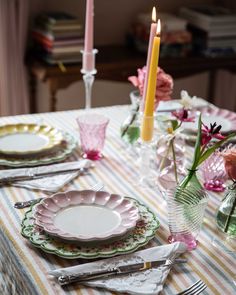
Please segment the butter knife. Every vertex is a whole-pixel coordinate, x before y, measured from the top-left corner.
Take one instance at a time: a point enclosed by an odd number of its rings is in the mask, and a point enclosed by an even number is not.
[[[23,181],[36,179],[65,173],[74,172],[88,168],[92,166],[92,162],[89,160],[82,160],[80,161],[70,162],[51,165],[31,168],[23,168],[7,170],[1,170],[0,173],[0,185],[9,184],[13,182],[19,181]]]
[[[188,260],[184,259],[177,259],[173,261],[171,260],[166,260],[152,261],[132,264],[128,264],[102,270],[95,271],[82,273],[78,274],[64,275],[59,276],[58,279],[58,283],[61,285],[65,285],[76,282],[80,282],[97,279],[101,278],[108,277],[115,275],[121,275],[136,272],[143,271],[152,268],[163,266],[172,266],[173,264],[180,263],[184,263]]]

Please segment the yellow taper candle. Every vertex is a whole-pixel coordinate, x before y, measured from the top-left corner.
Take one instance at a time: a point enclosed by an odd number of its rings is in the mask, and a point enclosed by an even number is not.
[[[143,141],[147,142],[151,141],[153,136],[154,122],[154,112],[155,98],[156,88],[157,74],[159,57],[160,47],[160,20],[158,20],[157,29],[157,33],[153,40],[152,52],[151,57],[149,72],[147,73],[148,75],[147,89],[145,102],[145,106],[141,129],[141,137]]]

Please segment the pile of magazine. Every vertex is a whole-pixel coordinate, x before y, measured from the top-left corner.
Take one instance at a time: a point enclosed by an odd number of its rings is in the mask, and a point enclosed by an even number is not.
[[[158,17],[161,21],[161,46],[160,57],[175,57],[186,56],[191,50],[192,38],[191,33],[187,31],[187,21],[176,16],[172,14],[166,13],[158,13]],[[143,14],[138,15],[130,30],[129,35],[129,41],[141,52],[147,52],[149,39],[150,30],[151,18],[150,14]]]
[[[196,5],[198,6],[184,7],[180,8],[180,16],[186,19],[188,23],[193,36],[194,46],[200,51],[210,55],[217,55],[215,54],[224,55],[231,54],[236,52],[236,14],[228,9],[222,7],[210,5]]]
[[[79,20],[75,17],[69,14],[62,12],[49,12],[47,13],[43,13],[37,16],[35,20],[35,24],[32,33],[34,53],[38,58],[44,61],[49,64],[68,63],[74,63],[82,61],[82,56],[80,52],[84,46],[84,34],[83,27]]]

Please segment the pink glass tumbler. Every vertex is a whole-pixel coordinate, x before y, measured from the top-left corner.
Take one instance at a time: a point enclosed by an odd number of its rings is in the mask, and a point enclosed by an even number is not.
[[[203,177],[204,181],[204,188],[210,191],[221,192],[225,190],[225,184],[224,184],[227,179],[227,174],[224,165],[224,161],[223,157],[220,153],[216,151],[209,158],[204,161],[200,167],[200,169],[202,172]]]
[[[77,122],[79,126],[80,138],[81,146],[83,154],[83,157],[92,160],[98,160],[102,158],[102,150],[104,146],[106,133],[106,129],[109,122],[108,118],[100,114],[92,113],[88,113],[90,114],[85,114],[80,116],[77,118]]]

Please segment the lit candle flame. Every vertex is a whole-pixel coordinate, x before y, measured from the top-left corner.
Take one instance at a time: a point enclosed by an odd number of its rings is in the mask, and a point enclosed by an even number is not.
[[[156,9],[157,8],[153,7],[152,12],[152,21],[155,22],[156,22]]]
[[[159,18],[157,24],[157,29],[156,34],[159,35],[160,35],[161,31],[161,22]]]

